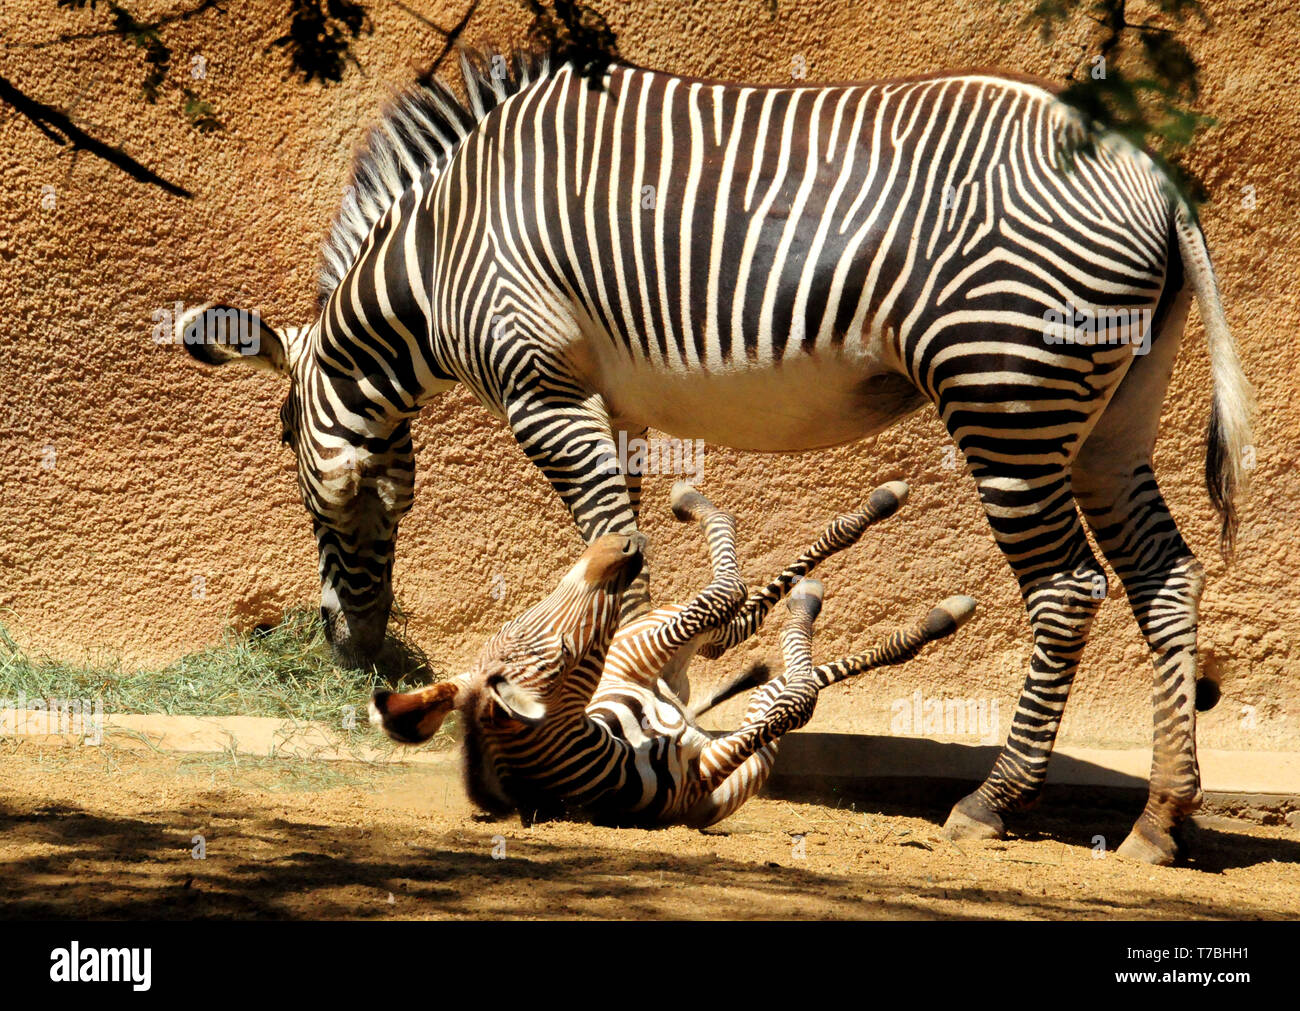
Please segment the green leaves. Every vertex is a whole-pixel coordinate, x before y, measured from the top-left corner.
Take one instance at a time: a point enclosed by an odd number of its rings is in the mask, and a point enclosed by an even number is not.
[[[1027,25],[1036,25],[1043,40],[1050,42],[1078,20],[1093,23],[1060,98],[1080,111],[1094,130],[1112,130],[1146,150],[1164,168],[1181,194],[1193,206],[1207,198],[1204,186],[1180,160],[1198,132],[1215,121],[1192,108],[1200,94],[1199,69],[1191,53],[1175,32],[1194,17],[1206,28],[1211,23],[1198,0],[1150,0],[1143,7],[1156,7],[1158,23],[1128,21],[1126,0],[1038,0],[1024,19]],[[1092,138],[1083,137],[1081,144],[1090,145]]]
[[[182,89],[184,97],[184,113],[191,126],[201,133],[210,133],[220,130],[222,126],[221,121],[215,117],[213,108],[209,103],[203,100],[191,89],[187,87]]]

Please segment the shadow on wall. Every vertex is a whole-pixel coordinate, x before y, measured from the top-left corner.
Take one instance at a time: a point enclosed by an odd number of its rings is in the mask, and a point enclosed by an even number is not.
[[[968,789],[984,780],[1001,750],[1001,745],[974,745],[942,742],[924,738],[801,731],[785,737],[771,783],[776,790],[796,785],[804,788],[819,787],[823,796],[848,784],[887,780],[933,778],[941,782],[963,784],[952,789]],[[1052,757],[1048,783],[1085,784],[1108,791],[1147,791],[1147,780],[1059,752]]]

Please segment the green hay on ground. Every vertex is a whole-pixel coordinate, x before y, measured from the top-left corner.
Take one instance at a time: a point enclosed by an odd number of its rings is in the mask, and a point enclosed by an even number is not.
[[[432,669],[426,657],[400,635],[392,636],[386,654],[402,657],[396,676],[335,666],[318,614],[303,608],[286,612],[281,622],[270,629],[246,634],[228,628],[221,643],[158,668],[128,669],[117,658],[80,664],[27,653],[0,624],[0,704],[14,706],[22,697],[102,701],[104,713],[158,713],[199,716],[243,715],[325,722],[344,729],[367,730],[366,702],[377,687],[407,688],[441,679],[441,672]]]

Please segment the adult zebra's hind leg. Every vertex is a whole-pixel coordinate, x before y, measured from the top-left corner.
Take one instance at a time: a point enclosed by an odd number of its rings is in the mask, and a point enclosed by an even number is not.
[[[1003,814],[1028,806],[1036,799],[1045,781],[1048,763],[1076,670],[1094,617],[1105,597],[1106,577],[1089,546],[1077,512],[1069,473],[1056,467],[1046,466],[1009,474],[987,467],[973,468],[986,514],[1000,548],[1017,577],[1032,629],[1033,649],[1030,667],[1005,744],[989,776],[980,787],[955,805],[944,827],[950,838],[997,838],[1003,833]]]
[[[1198,606],[1204,581],[1203,569],[1181,535],[1160,492],[1150,463],[1161,409],[1187,313],[1188,294],[1184,291],[1174,302],[1147,355],[1139,356],[1079,453],[1073,467],[1073,481],[1079,502],[1101,549],[1123,583],[1133,613],[1150,650],[1154,666],[1154,739],[1149,795],[1144,811],[1118,851],[1121,855],[1156,864],[1169,864],[1178,853],[1174,835],[1180,821],[1200,805],[1201,791],[1195,744]]]
[[[1195,744],[1198,607],[1205,574],[1175,525],[1148,464],[1137,466],[1125,478],[1101,473],[1082,473],[1075,463],[1081,503],[1103,552],[1123,583],[1133,613],[1151,652],[1154,668],[1154,741],[1148,800],[1145,809],[1118,851],[1123,856],[1155,864],[1171,864],[1179,851],[1173,833],[1181,821],[1200,806],[1202,796]]]

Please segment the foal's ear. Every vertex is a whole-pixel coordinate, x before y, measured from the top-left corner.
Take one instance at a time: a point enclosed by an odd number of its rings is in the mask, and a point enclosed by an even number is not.
[[[285,376],[289,376],[289,364],[285,341],[277,331],[263,323],[258,312],[224,305],[211,304],[185,312],[176,323],[176,341],[183,344],[192,357],[207,365],[222,365],[234,361],[241,361],[255,368]]]
[[[507,718],[532,726],[542,723],[546,715],[546,706],[529,692],[514,685],[507,678],[495,678],[488,683],[488,689],[497,708],[501,710]]]

